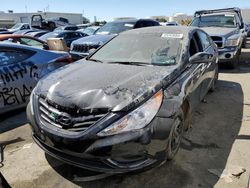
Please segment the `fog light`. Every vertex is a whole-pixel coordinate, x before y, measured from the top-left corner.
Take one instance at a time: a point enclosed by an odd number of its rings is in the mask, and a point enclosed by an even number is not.
[[[226,54],[225,57],[227,58],[231,58],[231,54]]]

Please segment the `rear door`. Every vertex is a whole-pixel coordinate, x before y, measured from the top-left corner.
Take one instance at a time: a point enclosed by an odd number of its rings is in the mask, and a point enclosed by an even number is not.
[[[37,72],[38,68],[30,59],[36,52],[26,50],[11,48],[4,48],[0,47],[0,112],[16,108],[20,106],[25,105],[28,101],[30,95],[33,88],[36,84],[39,76]]]

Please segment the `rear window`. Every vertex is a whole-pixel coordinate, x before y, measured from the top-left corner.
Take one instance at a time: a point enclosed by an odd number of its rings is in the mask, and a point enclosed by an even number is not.
[[[135,22],[110,22],[106,24],[97,31],[96,34],[118,34],[120,33],[134,28]]]
[[[59,34],[60,33],[55,32],[52,32],[48,33],[44,35],[43,35],[40,37],[38,38],[43,41],[47,41],[48,38],[57,38]]]
[[[19,50],[12,49],[8,49],[4,48],[5,49],[0,48],[0,66],[3,66],[15,63],[23,62],[25,60],[31,57],[35,52]]]

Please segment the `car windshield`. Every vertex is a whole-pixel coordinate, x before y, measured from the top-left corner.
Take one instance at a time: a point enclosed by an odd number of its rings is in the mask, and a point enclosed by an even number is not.
[[[60,31],[64,30],[64,27],[60,26],[62,27],[59,27],[53,30],[56,31]]]
[[[82,31],[82,32],[88,35],[93,35],[98,28],[89,27],[85,29]]]
[[[48,38],[55,38],[60,34],[56,32],[51,32],[49,33],[48,33],[44,35],[43,35],[40,37],[38,38],[43,41],[47,41]]]
[[[126,34],[116,37],[104,46],[88,59],[108,63],[118,63],[141,64],[166,65],[172,65],[177,63],[179,59],[181,48],[181,42],[184,34],[153,33],[155,34],[149,33],[151,34]]]
[[[227,15],[223,14],[224,15],[217,15],[203,16],[195,18],[191,25],[193,26],[202,27],[214,27],[212,26],[219,27],[236,27],[236,23],[235,16],[232,14]]]
[[[20,23],[16,24],[10,29],[16,29],[21,27],[23,25]]]
[[[124,31],[128,30],[133,29],[133,28],[135,24],[135,22],[111,22],[106,24],[97,31],[96,34],[118,34]]]

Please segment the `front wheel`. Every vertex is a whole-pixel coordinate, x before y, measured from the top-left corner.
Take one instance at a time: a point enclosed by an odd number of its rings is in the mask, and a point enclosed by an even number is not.
[[[238,68],[236,67],[239,65],[240,57],[239,52],[234,59],[229,63],[229,67],[232,69]]]
[[[174,120],[173,126],[172,126],[168,141],[167,148],[166,152],[167,160],[172,160],[174,158],[178,151],[180,147],[181,142],[183,134],[184,126],[184,115],[182,110],[180,110],[180,111],[176,116]]]
[[[209,90],[210,92],[214,92],[216,88],[216,84],[218,80],[219,74],[218,69],[218,65],[217,63],[215,70],[215,75],[213,79],[212,84]]]

